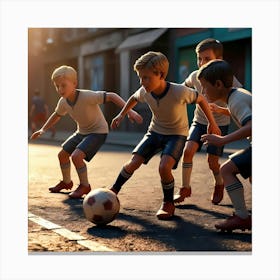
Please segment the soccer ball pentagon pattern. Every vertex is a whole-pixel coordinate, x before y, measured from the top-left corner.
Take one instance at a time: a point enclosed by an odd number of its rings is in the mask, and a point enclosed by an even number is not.
[[[115,193],[108,189],[103,188],[99,188],[90,191],[85,197],[83,201],[83,208],[85,216],[89,221],[97,225],[105,225],[113,221],[119,212],[120,207],[120,203],[118,198]]]

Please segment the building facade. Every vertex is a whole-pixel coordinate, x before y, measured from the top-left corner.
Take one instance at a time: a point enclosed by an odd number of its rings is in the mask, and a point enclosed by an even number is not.
[[[224,46],[224,57],[232,66],[236,76],[246,89],[251,90],[251,70],[252,32],[251,28],[29,28],[28,33],[28,90],[29,106],[35,89],[39,90],[49,106],[51,112],[53,111],[59,98],[50,79],[52,71],[57,67],[64,64],[70,65],[77,70],[79,83],[78,87],[96,90],[104,90],[116,92],[126,101],[139,86],[139,80],[133,69],[133,64],[138,57],[150,50],[163,52],[169,58],[170,66],[167,80],[181,83],[193,70],[197,69],[195,47],[201,40],[211,37],[220,40]],[[145,132],[152,116],[146,104],[138,104],[135,109],[144,117],[143,125],[130,124],[126,119],[119,129],[125,131]],[[109,124],[114,116],[120,111],[114,104],[104,104],[102,109]],[[58,123],[57,128],[63,130],[75,130],[75,125],[69,117],[65,117]],[[192,118],[194,106],[188,106],[189,118]]]

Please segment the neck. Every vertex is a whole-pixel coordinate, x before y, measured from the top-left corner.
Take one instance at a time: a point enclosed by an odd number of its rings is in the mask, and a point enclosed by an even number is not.
[[[167,83],[164,79],[160,84],[160,85],[157,89],[153,90],[153,92],[155,95],[159,95],[163,93],[167,85]]]

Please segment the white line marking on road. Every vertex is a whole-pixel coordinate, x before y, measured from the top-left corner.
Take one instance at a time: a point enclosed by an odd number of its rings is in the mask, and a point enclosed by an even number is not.
[[[30,211],[28,214],[28,219],[39,225],[56,233],[66,238],[71,241],[75,241],[79,244],[87,248],[92,251],[99,252],[113,252],[114,250],[103,245],[97,242],[90,240],[89,240],[82,236],[69,230],[51,222],[33,214]]]

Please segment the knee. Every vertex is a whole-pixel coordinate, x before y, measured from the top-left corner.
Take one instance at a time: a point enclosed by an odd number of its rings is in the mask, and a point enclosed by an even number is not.
[[[186,162],[191,162],[193,159],[194,155],[198,149],[198,144],[190,142],[187,142],[185,146],[185,147],[183,155],[183,161]]]
[[[143,160],[138,157],[132,157],[129,162],[128,162],[123,166],[127,172],[131,174],[140,167],[143,162]]]
[[[220,170],[222,177],[225,178],[225,177],[234,173],[232,168],[230,164],[228,163],[230,162],[225,162],[225,163],[221,165]]]
[[[82,162],[83,162],[84,157],[84,153],[83,152],[79,150],[75,150],[71,155],[71,158],[74,165],[76,165]]]
[[[62,149],[58,154],[58,158],[60,162],[64,162],[69,160],[70,155],[65,151]]]
[[[159,173],[161,178],[165,178],[167,176],[171,174],[172,167],[171,165],[166,163],[167,162],[161,162],[159,166]]]

